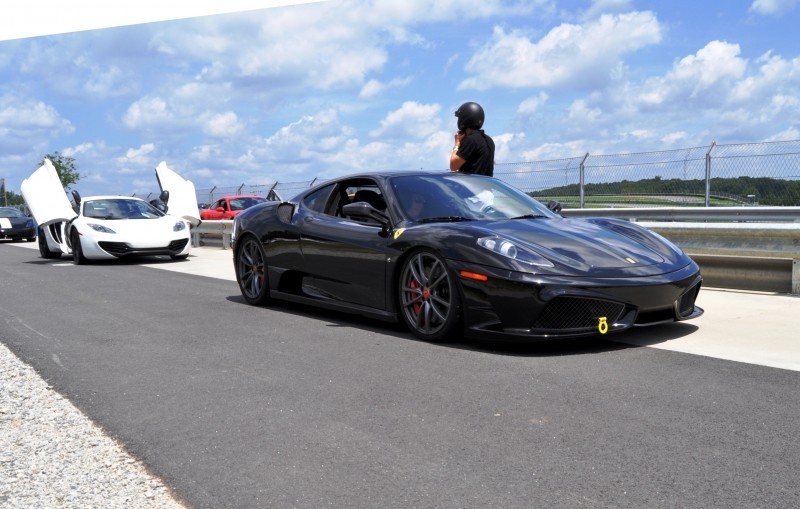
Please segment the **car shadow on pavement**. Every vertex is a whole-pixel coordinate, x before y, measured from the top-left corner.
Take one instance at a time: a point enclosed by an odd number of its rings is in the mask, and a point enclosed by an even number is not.
[[[697,326],[684,322],[676,322],[649,327],[636,328],[603,336],[596,336],[538,341],[510,340],[477,340],[462,338],[439,343],[427,343],[444,348],[461,349],[490,354],[526,357],[541,357],[594,354],[649,346],[684,337],[698,330]],[[287,301],[276,301],[266,306],[254,306],[255,309],[285,313],[328,322],[327,327],[346,327],[411,341],[425,342],[412,335],[402,324],[387,322],[358,315],[344,313]],[[249,306],[240,294],[227,296],[227,301]]]

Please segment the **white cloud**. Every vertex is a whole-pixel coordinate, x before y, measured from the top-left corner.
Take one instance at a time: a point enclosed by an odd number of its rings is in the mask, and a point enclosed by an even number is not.
[[[406,86],[413,80],[409,77],[402,78],[396,78],[384,83],[378,80],[372,79],[366,82],[359,93],[359,98],[366,99],[372,98],[381,94],[392,88],[397,88]]]
[[[762,15],[779,15],[791,11],[797,4],[799,0],[754,0],[750,7],[749,11]]]
[[[673,104],[683,100],[701,99],[709,104],[721,102],[735,85],[737,80],[743,76],[747,68],[747,60],[739,58],[740,50],[739,45],[720,41],[712,41],[692,55],[686,56],[675,63],[672,68],[665,76],[653,78],[647,81],[638,96],[641,103],[651,105]]]
[[[224,113],[214,115],[206,121],[203,127],[203,131],[210,136],[215,137],[227,137],[234,136],[244,129],[235,112],[229,111]]]
[[[441,106],[437,104],[422,104],[408,100],[402,104],[401,108],[391,112],[381,121],[381,127],[370,132],[371,136],[391,139],[418,138],[425,138],[440,129],[441,123],[439,116]]]
[[[63,155],[69,157],[74,157],[83,154],[88,154],[92,152],[95,148],[95,143],[83,143],[73,147],[65,148],[62,152]]]
[[[667,145],[673,145],[679,142],[681,143],[685,143],[688,137],[687,133],[682,131],[674,132],[669,133],[661,138],[662,142]]]
[[[123,117],[124,124],[131,129],[146,127],[151,124],[159,124],[173,119],[174,115],[168,108],[166,101],[159,97],[146,97],[131,104]]]
[[[72,132],[74,128],[69,121],[61,116],[55,108],[41,101],[17,96],[16,94],[7,94],[0,97],[0,129],[6,129],[10,131],[25,132],[48,130],[62,132]]]
[[[523,114],[530,114],[534,113],[542,106],[546,103],[549,98],[548,94],[544,92],[540,92],[537,96],[530,97],[522,102],[518,107],[517,112]]]
[[[477,51],[466,65],[466,70],[473,74],[459,85],[459,89],[473,89],[484,90],[494,86],[517,88],[529,87],[586,86],[597,87],[610,80],[622,56],[661,41],[661,26],[652,12],[632,12],[618,15],[604,15],[583,25],[563,24],[553,29],[538,42],[533,42],[521,31],[513,30],[508,33],[500,27],[495,28],[492,40]]]

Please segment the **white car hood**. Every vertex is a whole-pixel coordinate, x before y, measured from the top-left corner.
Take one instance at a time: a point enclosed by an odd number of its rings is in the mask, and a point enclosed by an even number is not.
[[[39,168],[28,178],[21,183],[21,192],[36,222],[41,226],[46,226],[52,223],[63,221],[68,221],[77,216],[71,205],[62,185],[55,168],[49,159],[45,159],[43,165]]]
[[[155,171],[161,190],[165,190],[169,191],[168,212],[171,215],[182,217],[194,226],[200,224],[200,214],[197,202],[195,186],[192,182],[185,179],[166,166],[166,162],[162,161],[157,167]]]

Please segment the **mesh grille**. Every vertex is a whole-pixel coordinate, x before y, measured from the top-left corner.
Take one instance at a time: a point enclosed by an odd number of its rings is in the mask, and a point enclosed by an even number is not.
[[[679,312],[682,317],[690,315],[694,309],[694,305],[699,289],[698,285],[696,285],[682,295],[679,301]]]
[[[622,315],[626,307],[621,303],[577,297],[557,297],[546,306],[534,323],[535,328],[555,330],[596,329],[600,317],[606,317],[608,323],[613,325]]]
[[[294,211],[294,205],[287,203],[285,203],[278,206],[278,216],[281,221],[285,223],[290,223],[292,215]]]

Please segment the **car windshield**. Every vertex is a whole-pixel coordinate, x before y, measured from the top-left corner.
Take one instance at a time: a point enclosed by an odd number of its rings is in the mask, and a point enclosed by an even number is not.
[[[2,207],[0,210],[0,217],[7,218],[20,218],[27,217],[26,215],[17,209],[12,207]]]
[[[496,179],[477,175],[455,174],[398,176],[391,179],[391,185],[397,198],[399,212],[407,219],[418,222],[480,220],[498,220],[559,217],[539,202],[526,194]]]
[[[231,210],[243,210],[253,206],[257,204],[266,202],[266,198],[256,197],[241,197],[230,199]]]
[[[83,213],[84,217],[91,218],[112,220],[127,219],[151,219],[162,217],[163,213],[148,203],[142,200],[119,198],[120,199],[100,199],[85,201],[83,205]]]

